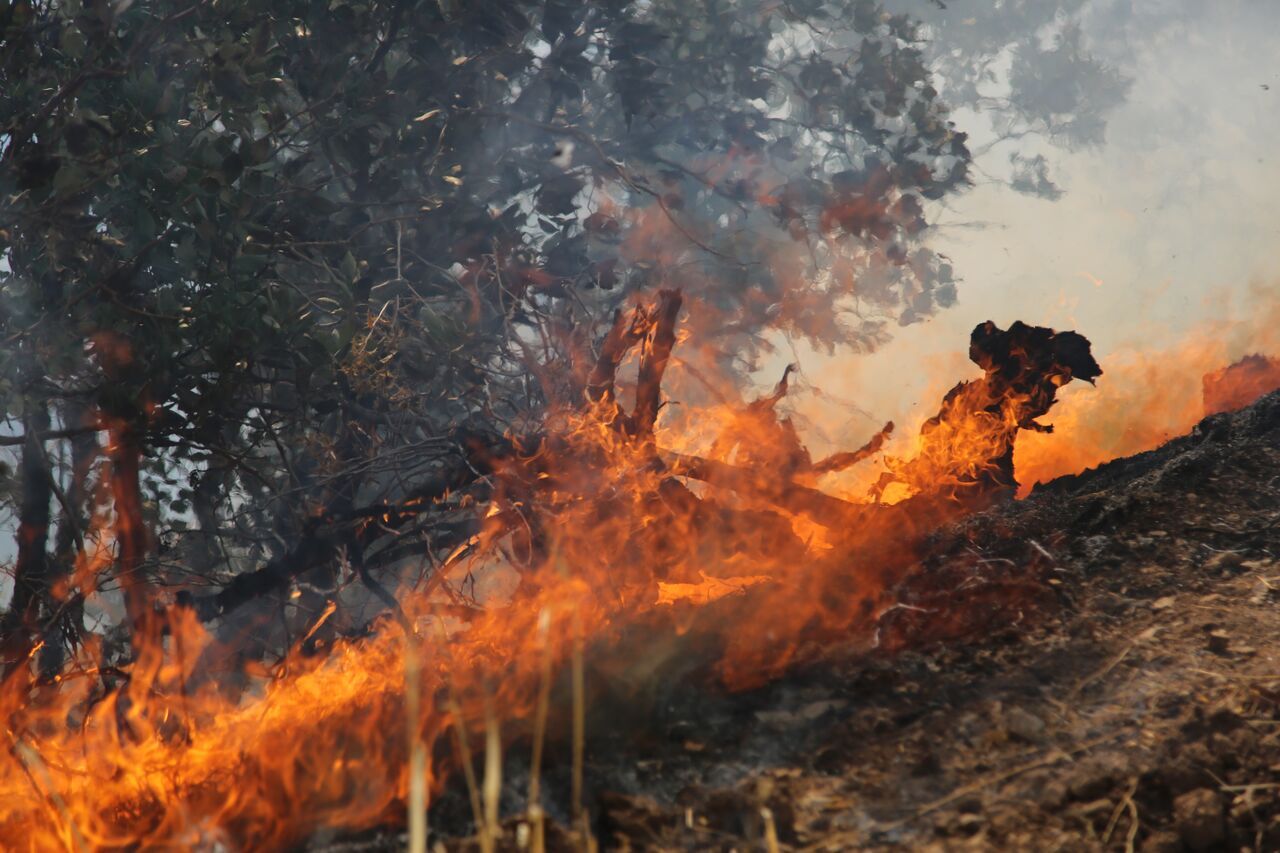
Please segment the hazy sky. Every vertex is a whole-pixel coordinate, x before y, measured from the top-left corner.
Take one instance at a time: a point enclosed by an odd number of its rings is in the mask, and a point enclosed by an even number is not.
[[[934,246],[954,259],[962,280],[958,304],[925,323],[897,330],[895,341],[871,356],[825,355],[799,350],[807,380],[867,410],[873,418],[839,415],[840,408],[796,400],[801,412],[816,413],[833,440],[868,434],[873,421],[936,410],[938,392],[974,368],[963,359],[970,329],[988,318],[1003,326],[1015,320],[1079,330],[1091,339],[1105,370],[1108,354],[1121,349],[1173,346],[1206,318],[1250,320],[1262,301],[1280,298],[1280,260],[1274,247],[1280,234],[1280,157],[1275,150],[1280,137],[1280,2],[1152,3],[1167,8],[1148,31],[1131,18],[1125,30],[1113,25],[1117,3],[1097,4],[1082,18],[1087,45],[1112,61],[1133,80],[1127,100],[1110,115],[1104,144],[1075,152],[1035,142],[998,144],[978,158],[974,188],[932,215],[937,225]],[[1046,154],[1063,196],[1057,201],[1022,195],[982,174],[1007,174],[1009,155],[1014,150]],[[993,139],[987,120],[970,112],[956,112],[956,125],[970,132],[975,152]]]

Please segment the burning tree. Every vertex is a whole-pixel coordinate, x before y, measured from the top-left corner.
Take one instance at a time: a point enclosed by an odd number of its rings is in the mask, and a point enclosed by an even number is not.
[[[106,414],[123,431],[122,455],[138,457],[139,565],[123,572],[155,587],[222,596],[200,612],[213,617],[263,595],[279,595],[304,571],[320,590],[332,586],[338,552],[353,552],[369,507],[414,505],[427,514],[396,556],[447,550],[472,533],[438,498],[464,478],[455,454],[457,427],[498,435],[539,413],[547,398],[531,376],[555,377],[630,295],[670,278],[697,307],[702,359],[735,369],[755,358],[767,330],[781,329],[823,342],[883,340],[887,320],[921,318],[953,298],[950,267],[925,246],[923,204],[965,185],[968,153],[930,85],[907,18],[886,16],[870,3],[815,5],[810,19],[837,22],[824,44],[771,3],[735,7],[730,26],[707,26],[726,11],[715,4],[395,4],[239,5],[232,12],[164,2],[115,6],[18,3],[3,7],[3,219],[8,413],[27,424],[8,444],[29,442],[25,528],[34,537],[18,572],[24,605],[10,616],[11,661],[45,639],[46,675],[62,665],[60,637],[80,634],[79,603],[66,606],[48,591],[68,578],[94,513],[113,501],[93,491]],[[43,541],[41,507],[60,495],[56,542]],[[67,462],[42,448],[64,441]]]
[[[718,4],[396,3],[9,3],[0,8],[0,184],[6,417],[21,424],[0,441],[19,450],[13,595],[0,627],[4,712],[14,770],[1,783],[0,829],[46,844],[231,843],[262,847],[294,842],[320,823],[355,827],[386,820],[421,780],[471,774],[469,737],[495,726],[495,705],[514,726],[544,713],[547,670],[592,642],[614,643],[637,618],[676,619],[670,605],[752,585],[770,590],[733,606],[783,612],[761,636],[708,638],[708,656],[730,683],[757,682],[809,653],[807,645],[872,623],[925,532],[1012,483],[1012,436],[1047,411],[1059,384],[1098,375],[1082,337],[1024,326],[975,331],[975,359],[988,375],[953,392],[907,458],[888,467],[899,501],[834,496],[815,487],[821,475],[866,462],[881,450],[891,424],[863,447],[815,461],[778,408],[789,381],[753,403],[704,406],[718,428],[705,448],[663,430],[663,381],[685,331],[688,372],[721,389],[758,360],[772,331],[865,347],[954,299],[953,270],[926,245],[925,205],[965,185],[969,155],[930,82],[911,21],[867,2]]]

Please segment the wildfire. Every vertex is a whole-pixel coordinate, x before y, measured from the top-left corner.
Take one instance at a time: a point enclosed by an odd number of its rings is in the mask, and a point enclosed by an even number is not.
[[[920,535],[1013,488],[1013,438],[1039,425],[1062,385],[1100,373],[1082,336],[1017,324],[1006,331],[987,323],[975,330],[970,355],[986,372],[982,379],[957,385],[913,440],[914,454],[889,461],[886,475],[904,492],[891,504],[881,491],[846,500],[814,487],[823,476],[875,459],[893,427],[888,425],[865,447],[814,461],[777,405],[787,395],[789,369],[771,394],[747,403],[725,402],[705,409],[702,432],[683,436],[661,417],[660,387],[675,344],[681,294],[664,291],[655,304],[620,315],[598,351],[570,366],[580,391],[556,399],[539,430],[496,447],[471,447],[472,464],[485,469],[495,488],[489,500],[474,507],[483,529],[422,584],[400,590],[397,613],[366,639],[333,641],[316,649],[319,625],[334,616],[333,602],[316,613],[309,629],[275,666],[228,666],[236,651],[210,636],[191,608],[175,604],[141,622],[132,663],[122,663],[104,640],[83,647],[54,684],[31,684],[28,668],[15,668],[0,694],[11,771],[0,775],[0,837],[23,839],[28,849],[214,846],[269,850],[299,843],[318,827],[362,827],[403,819],[413,750],[434,794],[460,773],[474,787],[468,740],[493,729],[493,708],[502,709],[502,730],[514,741],[537,727],[550,673],[584,649],[614,649],[641,623],[686,639],[730,688],[759,684],[834,642],[859,637],[872,644],[877,615],[892,605],[892,591],[919,558]],[[619,401],[616,375],[628,358],[636,366],[631,408]],[[466,595],[467,584],[507,576],[504,594]],[[656,672],[673,649],[626,649]]]
[[[1206,415],[1243,407],[1280,385],[1280,360],[1265,353],[1280,353],[1280,309],[1272,305],[1246,323],[1206,323],[1189,331],[1179,345],[1164,350],[1123,349],[1107,356],[1107,376],[1095,391],[1086,394],[1067,388],[1054,415],[1055,435],[1025,434],[1018,444],[1014,459],[1025,488],[1152,448],[1188,431]],[[1239,361],[1241,352],[1263,353]]]

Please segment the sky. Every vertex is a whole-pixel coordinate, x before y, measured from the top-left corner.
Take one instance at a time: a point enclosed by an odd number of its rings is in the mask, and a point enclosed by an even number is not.
[[[1231,355],[1242,356],[1256,339],[1250,324],[1280,298],[1280,257],[1274,247],[1280,234],[1280,154],[1280,3],[1229,2],[1206,4],[1169,3],[1153,32],[1115,27],[1111,7],[1086,8],[1082,24],[1089,47],[1115,63],[1132,80],[1127,99],[1110,114],[1103,144],[1070,151],[1035,139],[997,144],[976,157],[975,187],[933,212],[934,247],[951,257],[962,279],[958,303],[926,322],[898,329],[894,341],[871,355],[817,353],[803,347],[781,353],[776,362],[798,357],[806,380],[822,392],[795,401],[815,448],[863,439],[885,418],[907,421],[934,413],[940,395],[955,381],[977,372],[964,356],[970,329],[989,318],[1004,327],[1014,320],[1076,330],[1089,337],[1105,371],[1109,355],[1127,350],[1177,347],[1214,320],[1241,324]],[[1063,195],[1055,201],[1019,193],[986,175],[1007,174],[1009,155],[1044,153]],[[971,132],[971,149],[981,152],[994,137],[986,116],[957,110],[956,126]],[[762,385],[779,369],[772,363],[761,372]]]

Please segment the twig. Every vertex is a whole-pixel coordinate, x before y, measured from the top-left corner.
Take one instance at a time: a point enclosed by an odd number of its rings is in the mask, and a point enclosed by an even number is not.
[[[1099,679],[1104,677],[1123,661],[1140,643],[1153,637],[1157,628],[1148,628],[1142,632],[1129,643],[1100,669],[1087,676],[1077,684],[1067,695],[1068,702],[1077,697],[1086,686]]]
[[[1051,753],[1000,772],[991,774],[955,789],[950,793],[919,808],[911,816],[886,824],[881,824],[874,827],[878,832],[901,828],[911,821],[929,814],[979,791],[1037,769],[1050,766],[1125,735],[1126,731],[1123,730],[1086,741],[1066,750],[1055,749]],[[862,837],[863,832],[849,831],[833,835],[802,849],[806,851],[829,849],[832,844],[852,843]]]
[[[1248,680],[1271,681],[1280,681],[1280,673],[1268,675],[1253,675],[1247,674],[1225,673],[1196,668],[1189,668],[1187,671],[1219,678],[1226,680]]]
[[[1124,795],[1114,809],[1102,836],[1101,843],[1105,846],[1109,841],[1121,816],[1129,807],[1133,806],[1133,796],[1136,792],[1138,784],[1138,777],[1133,777]],[[1131,851],[1133,834],[1136,834],[1136,805],[1135,813],[1131,820],[1129,841],[1126,850]]]
[[[33,788],[54,814],[56,825],[58,817],[68,829],[71,841],[66,845],[76,853],[89,849],[65,801],[58,792],[44,762],[35,750],[11,732],[7,732],[13,747],[12,753],[24,772]]]
[[[1056,750],[1050,754],[1016,766],[1007,770],[992,774],[956,789],[949,794],[924,806],[914,814],[912,818],[918,818],[944,807],[973,793],[1031,771],[1052,765],[1122,736],[1125,732],[1121,731],[1087,741],[1067,750]],[[904,825],[907,820],[900,820],[888,826],[893,827]]]

